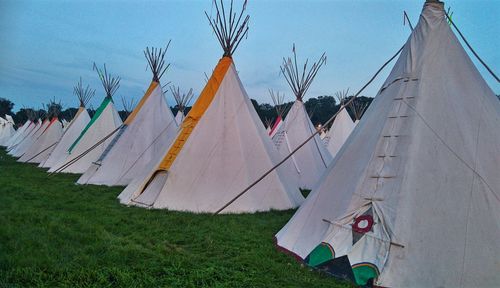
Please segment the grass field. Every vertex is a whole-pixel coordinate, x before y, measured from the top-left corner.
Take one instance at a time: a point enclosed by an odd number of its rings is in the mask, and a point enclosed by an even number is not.
[[[251,215],[232,215],[214,216],[127,207],[119,204],[116,197],[122,188],[74,185],[78,175],[57,175],[49,178],[46,172],[33,165],[18,163],[0,148],[0,287],[61,287],[295,287],[351,287],[350,285],[313,271],[274,248],[273,235],[293,216],[293,211],[259,213]]]

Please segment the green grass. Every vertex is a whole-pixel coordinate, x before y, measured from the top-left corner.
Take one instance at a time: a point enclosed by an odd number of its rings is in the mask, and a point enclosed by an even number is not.
[[[0,148],[0,287],[228,287],[351,287],[350,285],[305,267],[289,256],[277,251],[274,245],[274,235],[292,215],[294,211],[273,212],[241,215],[228,215],[216,216],[157,210],[150,210],[120,205],[116,197],[122,189],[88,185],[84,186],[74,185],[79,175],[57,175],[48,177],[46,172],[33,165],[18,163]]]

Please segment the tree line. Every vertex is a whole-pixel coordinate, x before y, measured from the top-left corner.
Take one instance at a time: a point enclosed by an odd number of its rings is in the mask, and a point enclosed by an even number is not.
[[[338,103],[334,96],[325,95],[323,96],[309,98],[304,104],[313,124],[316,126],[325,122],[340,109],[340,103]],[[41,117],[45,117],[47,113],[46,109],[20,108],[15,114],[13,111],[15,104],[9,100],[4,98],[0,98],[0,116],[5,118],[5,114],[11,114],[16,124],[20,125],[28,120],[29,109]],[[266,119],[273,122],[277,116],[275,106],[268,103],[258,103],[258,101],[251,99],[253,105],[263,123],[266,123]],[[49,105],[59,105],[59,118],[69,121],[76,115],[78,108],[69,108],[65,109],[57,103],[53,103]],[[373,98],[364,96],[360,96],[357,100],[368,105],[370,104]],[[119,110],[119,113],[123,120],[127,117],[129,111]],[[92,117],[95,112],[95,109],[91,106],[87,110]],[[293,105],[293,101],[281,104],[289,108]],[[178,112],[178,106],[171,107],[174,115]],[[355,119],[351,109],[347,109],[353,119]],[[185,111],[188,113],[191,107],[186,107]],[[346,97],[345,102],[349,101],[350,97]],[[286,116],[287,108],[283,116]]]

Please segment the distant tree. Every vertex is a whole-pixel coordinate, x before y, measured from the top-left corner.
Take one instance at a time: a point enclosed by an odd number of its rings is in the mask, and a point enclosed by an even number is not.
[[[274,106],[270,104],[266,103],[259,104],[255,99],[251,99],[253,105],[259,116],[261,120],[264,124],[265,126],[265,119],[269,119],[269,120],[273,121],[277,118],[277,113]],[[288,107],[290,107],[294,103],[292,102],[282,104]],[[288,111],[288,109],[284,114],[283,116],[285,117]]]
[[[118,113],[122,121],[125,121],[127,117],[128,117],[130,113],[124,110],[119,110]]]
[[[87,111],[90,117],[92,118],[94,115],[96,111],[92,106],[89,108],[87,108]]]
[[[337,103],[334,97],[329,95],[323,95],[316,98],[313,97],[308,99],[304,104],[314,126],[327,122],[340,108],[340,103]],[[276,118],[275,106],[265,103],[259,104],[255,99],[251,99],[253,105],[263,123],[265,123],[265,118],[273,120]],[[358,96],[356,101],[366,102],[368,106],[374,98],[363,96]],[[350,108],[348,112],[354,120],[355,118]],[[293,102],[284,103],[290,108],[293,104]],[[352,96],[346,98],[346,102],[350,100]],[[286,112],[284,116],[286,117]]]
[[[55,102],[55,100],[46,105],[46,117],[50,118],[51,120],[53,117],[57,117],[60,118],[61,116],[62,108],[63,108],[61,103],[59,102]]]
[[[373,100],[375,98],[364,96],[359,96],[354,100],[363,103],[367,106],[366,107],[365,111],[366,111]],[[347,109],[348,112],[354,121],[355,117],[352,109]],[[352,98],[352,96],[348,96],[345,101],[347,102],[348,101]]]
[[[71,107],[73,108],[64,109],[66,110],[61,111],[60,117],[59,117],[61,120],[64,119],[68,121],[71,121],[76,114],[78,110],[78,108],[77,108]]]
[[[339,108],[334,97],[329,95],[323,95],[325,96],[320,96],[316,98],[309,98],[304,104],[314,126],[318,126],[317,125],[325,123],[329,118],[337,112]]]
[[[6,114],[13,115],[12,110],[14,106],[14,102],[13,104],[10,100],[3,98],[0,97],[0,116],[4,118]]]
[[[20,125],[25,123],[28,119],[28,113],[27,111],[32,109],[22,108],[17,112],[15,113],[14,117],[13,117],[16,124]]]

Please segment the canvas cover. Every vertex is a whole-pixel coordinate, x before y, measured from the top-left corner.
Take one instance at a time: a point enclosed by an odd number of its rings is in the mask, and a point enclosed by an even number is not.
[[[41,124],[34,128],[31,134],[27,136],[24,140],[17,145],[13,154],[14,157],[21,157],[38,139],[38,138],[42,133],[48,125],[50,121],[46,120],[44,120]]]
[[[313,139],[300,148],[297,152],[288,159],[289,165],[293,166],[299,175],[298,181],[301,188],[312,189],[324,172],[332,159],[330,152],[326,149],[318,134]],[[272,139],[282,157],[286,157],[309,137],[316,132],[316,130],[309,117],[302,101],[296,100],[290,109],[284,121],[283,125],[280,126]]]
[[[18,128],[15,133],[10,139],[6,141],[5,145],[4,145],[7,149],[16,142],[18,138],[21,136],[30,124],[32,122],[28,120],[26,123]]]
[[[350,116],[345,108],[343,108],[336,117],[331,127],[326,134],[323,140],[326,146],[333,157],[335,156],[344,144],[356,125],[353,122]]]
[[[500,282],[500,176],[500,122],[500,103],[458,41],[445,17],[443,4],[427,2],[416,26],[388,78],[345,145],[340,150],[318,186],[290,220],[276,236],[278,245],[303,259],[312,266],[335,273],[340,270],[331,267],[350,267],[344,275],[350,276],[359,284],[364,284],[375,278],[374,284],[385,287],[497,287]]]
[[[109,144],[113,139],[113,135],[98,145],[96,144],[116,130],[122,125],[122,121],[111,99],[107,97],[100,106],[91,120],[83,130],[69,149],[69,155],[57,164],[51,167],[50,172],[56,171],[66,173],[84,173],[92,163],[94,160],[95,162]],[[78,159],[71,165],[60,171],[57,170],[70,161],[73,161],[74,159]],[[92,150],[88,149],[95,146]]]
[[[26,124],[22,126],[26,128],[24,129],[23,129],[21,134],[19,134],[14,141],[10,142],[8,146],[7,145],[7,150],[9,155],[12,155],[12,151],[16,148],[18,144],[22,142],[32,131],[38,123],[37,122],[28,120],[30,122],[28,123],[24,123]]]
[[[202,93],[184,120],[181,131],[164,158],[146,177],[140,177],[132,182],[119,196],[121,203],[156,208],[163,208],[196,212],[215,212],[275,164],[280,158],[242,86],[231,59],[225,56],[220,61]],[[293,181],[295,175],[290,174],[293,170],[285,170],[286,166],[275,171],[224,210],[223,213],[234,213],[263,211],[271,209],[286,209],[296,207],[302,202],[303,198]]]
[[[14,123],[11,116],[10,115],[6,115],[7,120],[2,118],[0,121],[0,146],[4,146],[5,147],[8,141],[13,137],[16,132],[14,128]]]
[[[68,150],[71,144],[75,142],[77,138],[90,121],[91,119],[85,107],[80,107],[75,115],[72,120],[65,129],[64,133],[58,143],[48,157],[44,162],[40,164],[40,167],[49,168],[57,164],[62,161],[68,157]]]
[[[120,134],[115,137],[112,144],[109,145],[106,152],[101,155],[99,160],[92,164],[77,182],[80,184],[117,185],[127,185],[136,177],[143,174],[146,171],[151,171],[153,167],[164,154],[165,148],[170,146],[178,131],[178,126],[170,109],[166,101],[160,84],[153,81],[139,104],[131,115],[127,118]]]
[[[182,121],[183,121],[185,116],[183,112],[179,111],[178,110],[175,116],[175,120],[178,125],[181,125]]]

